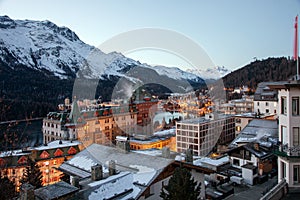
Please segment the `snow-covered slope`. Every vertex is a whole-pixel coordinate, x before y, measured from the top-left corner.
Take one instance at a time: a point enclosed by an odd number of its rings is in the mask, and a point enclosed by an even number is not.
[[[106,54],[100,50],[81,41],[75,33],[66,27],[60,27],[49,21],[15,20],[10,19],[8,16],[0,16],[0,59],[13,69],[16,66],[23,65],[41,71],[46,70],[63,79],[74,77],[82,76],[86,78],[99,78],[104,79],[113,76],[124,77],[132,82],[139,79],[127,73],[132,67],[138,66],[156,71],[160,75],[164,75],[172,79],[179,80],[190,80],[196,82],[204,82],[200,77],[192,73],[183,71],[177,68],[170,68],[162,66],[153,67],[146,64],[142,64],[119,53],[114,52]]]
[[[109,54],[105,54],[95,47],[88,45],[81,41],[75,33],[66,27],[59,27],[51,22],[47,21],[13,20],[6,16],[0,17],[0,56],[2,57],[9,56],[13,58],[8,61],[10,66],[20,64],[40,70],[45,69],[53,73],[61,78],[67,78],[71,72],[75,74],[78,70],[82,71],[84,76],[88,78],[100,78],[103,74],[110,75],[117,75],[121,76],[124,74],[117,71],[123,67],[133,64],[137,64],[136,61],[129,59],[120,54],[114,52]]]
[[[171,67],[159,66],[155,66],[153,67],[158,74],[167,76],[171,78],[178,79],[183,79],[195,81],[201,81],[202,79],[197,75],[191,72],[187,72],[180,69],[176,67]]]
[[[198,68],[200,69],[188,69],[187,71],[193,74],[197,75],[206,80],[211,79],[216,79],[214,80],[221,78],[226,75],[230,73],[231,71],[223,66],[222,67],[218,66],[217,66],[213,68],[204,69]]]

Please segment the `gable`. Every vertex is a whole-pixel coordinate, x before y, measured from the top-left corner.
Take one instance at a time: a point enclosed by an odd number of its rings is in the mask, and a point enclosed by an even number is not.
[[[17,164],[26,164],[28,160],[29,159],[25,156],[21,156],[17,162],[19,163]]]
[[[69,152],[67,153],[72,155],[77,153],[77,151],[74,147],[70,147],[68,151]]]
[[[63,156],[64,152],[60,149],[57,149],[54,153],[55,158],[56,157]]]
[[[40,158],[45,159],[45,158],[49,158],[50,154],[46,151],[45,150],[40,154]]]

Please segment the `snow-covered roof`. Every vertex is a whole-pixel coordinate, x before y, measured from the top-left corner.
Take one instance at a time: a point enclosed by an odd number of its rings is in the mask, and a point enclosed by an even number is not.
[[[60,182],[36,189],[34,192],[36,196],[40,199],[46,200],[57,199],[64,196],[75,192],[79,190],[79,189],[65,182],[62,181]]]
[[[152,182],[163,169],[173,162],[173,160],[134,152],[123,153],[117,148],[100,145],[96,144],[92,144],[59,167],[67,173],[75,175],[82,178],[88,177],[91,172],[91,167],[97,164],[101,164],[104,172],[108,170],[107,162],[113,160],[116,164],[116,170],[119,174],[110,176],[102,180],[94,182],[88,184],[88,186],[93,188],[90,192],[89,199],[108,199],[121,192],[126,192],[124,199],[135,198]]]
[[[267,147],[272,146],[273,143],[277,141],[278,135],[278,126],[277,121],[273,120],[257,119],[253,119],[240,133],[232,142],[229,146],[232,147],[237,146],[238,143],[259,142],[262,145]]]
[[[24,152],[20,149],[18,150],[6,151],[0,152],[0,157],[17,156],[28,155],[32,153],[30,152]]]
[[[76,146],[82,144],[78,141],[70,141],[58,140],[54,140],[56,141],[49,142],[46,146],[44,145],[37,147],[33,147],[30,149],[37,150],[43,150],[59,148],[66,147]]]
[[[217,167],[225,164],[229,163],[229,158],[228,156],[224,156],[224,157],[217,159],[210,158],[208,157],[204,157],[194,161],[193,164],[199,166],[208,167],[209,165]]]
[[[103,180],[98,181],[88,184],[89,186],[94,188],[87,198],[90,200],[98,200],[111,199],[120,195],[120,194],[128,192],[125,197],[119,199],[128,199],[132,198],[135,199],[140,189],[132,183],[134,179],[132,174],[128,172],[122,172],[118,174],[117,175],[111,176]]]
[[[154,136],[165,136],[172,135],[176,135],[176,130],[177,129],[173,128],[171,129],[160,131],[153,133]]]

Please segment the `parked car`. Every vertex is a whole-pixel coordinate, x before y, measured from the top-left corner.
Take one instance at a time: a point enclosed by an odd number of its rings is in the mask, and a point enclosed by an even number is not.
[[[232,176],[231,175],[230,180],[233,184],[234,185],[239,185],[244,184],[244,179],[241,177],[236,176]]]

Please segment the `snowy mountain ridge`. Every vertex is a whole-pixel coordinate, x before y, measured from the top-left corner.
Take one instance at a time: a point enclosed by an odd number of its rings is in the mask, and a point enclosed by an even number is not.
[[[73,31],[66,27],[60,27],[49,21],[17,20],[13,20],[6,16],[0,16],[0,59],[12,68],[18,65],[24,65],[33,69],[41,71],[46,70],[52,73],[61,79],[72,78],[80,76],[91,79],[104,79],[111,76],[125,77],[126,79],[135,82],[140,80],[125,73],[135,66],[142,67],[156,71],[159,75],[163,75],[176,80],[188,80],[196,82],[203,82],[200,76],[192,73],[194,71],[188,72],[184,71],[178,68],[172,68],[161,66],[157,66],[153,67],[146,64],[142,64],[119,53],[114,52],[106,54],[97,48],[93,46],[83,43]]]
[[[222,67],[218,66],[217,66],[213,68],[203,69],[200,68],[196,69],[187,69],[187,72],[189,72],[193,74],[195,74],[199,76],[205,80],[212,79],[216,80],[223,77],[231,72],[231,71],[223,66]]]

